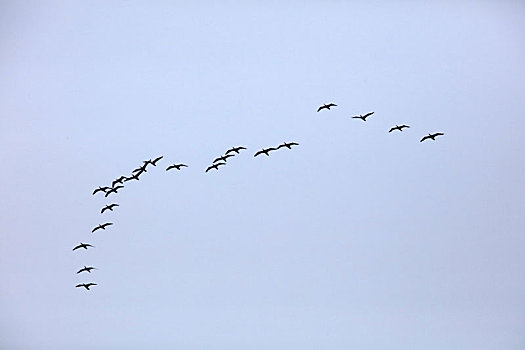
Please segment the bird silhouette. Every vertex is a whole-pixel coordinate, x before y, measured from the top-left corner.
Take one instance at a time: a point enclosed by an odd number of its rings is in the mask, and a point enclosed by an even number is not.
[[[373,114],[375,113],[373,112],[369,112],[364,115],[354,116],[351,118],[362,119],[364,121],[366,121],[366,118],[372,115]]]
[[[149,159],[150,160],[143,161],[145,167],[148,164],[150,164],[154,166],[156,166],[156,163],[164,157],[162,156],[160,156],[158,157],[153,160]]]
[[[122,180],[125,182],[132,180],[137,180],[138,182],[139,178],[139,175],[137,174],[135,174],[129,177],[126,177]]]
[[[95,195],[96,193],[102,191],[100,192],[105,192],[111,188],[106,186],[105,187],[101,187],[99,186],[98,188],[94,190],[92,194]]]
[[[419,141],[422,142],[427,139],[430,139],[435,140],[435,137],[444,135],[444,133],[438,132],[439,133],[430,134],[430,133],[426,136],[425,136]]]
[[[144,161],[144,164],[141,166],[133,170],[132,169],[132,173],[136,173],[138,172],[142,173],[143,172],[147,172],[147,169],[146,168],[149,161]]]
[[[238,147],[233,147],[226,151],[225,154],[226,155],[230,153],[231,152],[240,153],[240,150],[247,149],[244,147],[240,146]]]
[[[166,170],[167,171],[171,169],[175,169],[174,168],[178,170],[182,170],[179,168],[184,167],[189,167],[186,165],[181,163],[179,164],[173,164],[167,167]]]
[[[99,229],[103,229],[104,231],[106,227],[114,224],[110,222],[106,222],[108,223],[100,224],[96,227],[92,229],[92,233],[98,230]]]
[[[254,158],[255,157],[261,154],[265,154],[265,155],[269,156],[269,152],[270,152],[278,149],[276,148],[272,148],[274,147],[265,149],[263,148],[262,150],[258,151],[254,154]]]
[[[394,128],[393,126],[389,131],[389,133],[395,130],[398,130],[402,132],[403,130],[401,129],[405,128],[409,128],[411,127],[407,125],[403,125],[399,126],[397,124]]]
[[[288,149],[292,149],[291,145],[292,146],[300,145],[299,144],[294,142],[288,143],[284,142],[284,143],[278,146],[277,149],[279,149],[283,147],[287,147]]]
[[[90,290],[90,287],[98,284],[94,283],[81,283],[83,284],[79,284],[75,286],[75,287],[79,288],[77,287],[83,287],[87,289],[85,290]]]
[[[205,172],[207,172],[212,169],[214,169],[218,170],[218,167],[222,165],[224,165],[227,163],[215,163],[213,164],[206,169]]]
[[[108,190],[105,195],[105,197],[107,197],[112,193],[118,193],[118,190],[122,188],[123,188],[125,187],[120,185],[118,186],[117,186]],[[135,174],[135,176],[136,176],[138,177],[139,176]]]
[[[80,244],[76,246],[72,249],[73,251],[78,249],[83,248],[87,250],[89,246],[90,247],[95,247],[90,244],[83,243],[81,242]]]
[[[230,155],[232,154],[228,155],[224,155],[215,159],[213,162],[214,163],[218,161],[227,162],[227,158],[232,157],[234,157],[234,155]]]
[[[90,267],[84,266],[84,267],[77,271],[77,275],[78,274],[85,271],[89,273],[91,273],[91,270],[96,269],[95,267],[91,267],[90,265]]]
[[[104,211],[108,210],[113,211],[113,209],[115,206],[119,206],[118,204],[114,203],[112,204],[106,205],[106,206],[102,208],[101,213],[101,214],[105,212]]]
[[[115,184],[119,183],[122,184],[124,179],[127,177],[123,176],[120,176],[119,178],[115,179],[112,183],[112,187],[115,187]]]
[[[326,109],[330,110],[330,107],[337,106],[336,104],[332,103],[328,104],[324,104],[324,105],[319,107],[317,111],[318,112],[322,110],[322,109]]]

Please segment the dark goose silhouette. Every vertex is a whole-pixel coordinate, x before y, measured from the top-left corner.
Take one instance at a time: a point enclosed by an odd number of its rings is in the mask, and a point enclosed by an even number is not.
[[[247,149],[244,147],[241,146],[237,147],[233,147],[226,151],[225,154],[226,155],[231,152],[240,153],[240,150]]]
[[[130,177],[126,177],[122,180],[125,182],[132,180],[137,180],[138,182],[139,178],[139,174],[135,174]]]
[[[373,114],[375,113],[373,112],[369,112],[364,115],[354,116],[351,118],[362,119],[364,121],[366,121],[366,118],[372,115]]]
[[[93,228],[92,233],[98,230],[99,229],[103,229],[104,231],[106,227],[114,224],[110,222],[106,222],[108,223],[101,224],[100,223],[97,227]]]
[[[326,109],[330,110],[330,107],[338,106],[336,104],[332,103],[329,104],[324,104],[324,105],[319,107],[317,111],[318,112],[322,110],[322,109]]]
[[[218,167],[222,165],[224,165],[227,163],[215,163],[213,164],[206,169],[205,172],[207,172],[212,169],[214,169],[218,170]]]
[[[399,126],[397,124],[396,126],[391,128],[389,131],[389,133],[395,130],[398,130],[402,132],[403,130],[403,128],[409,128],[411,127],[407,125],[403,125]]]
[[[90,290],[90,287],[98,284],[94,283],[81,283],[83,284],[79,284],[75,286],[75,287],[79,288],[77,287],[83,287],[87,289],[85,290]]]
[[[156,163],[164,157],[162,156],[160,156],[158,157],[153,160],[150,159],[142,162],[145,164],[142,166],[146,166],[148,164],[152,164],[150,165],[156,166]]]
[[[94,190],[92,194],[94,195],[98,192],[103,191],[101,192],[105,192],[111,188],[106,186],[105,187],[101,187],[99,186],[98,188]]]
[[[232,154],[228,155],[224,155],[215,159],[213,162],[214,163],[218,161],[227,162],[227,159],[230,157],[234,157],[234,155],[230,155]]]
[[[422,142],[427,139],[430,139],[435,140],[435,137],[444,135],[444,133],[438,132],[439,133],[429,134],[428,135],[423,137],[420,141],[421,142]]]
[[[105,197],[107,197],[112,193],[118,193],[118,190],[122,188],[123,188],[125,187],[120,185],[118,186],[117,186],[108,190],[105,195]],[[134,176],[138,176],[136,173]]]
[[[114,203],[112,204],[106,205],[103,209],[102,207],[101,214],[105,212],[104,211],[108,210],[113,211],[113,209],[115,206],[119,206],[118,204]]]
[[[112,183],[112,187],[116,187],[114,186],[118,183],[122,184],[124,179],[127,177],[123,176],[120,176],[119,178],[115,179]]]
[[[142,173],[143,172],[147,172],[147,169],[146,168],[149,161],[144,161],[144,164],[141,166],[133,170],[132,169],[132,173],[136,173],[138,172]]]
[[[91,270],[96,269],[95,267],[91,267],[90,265],[90,267],[84,266],[84,267],[77,271],[77,275],[78,274],[85,271],[89,273],[91,273]]]
[[[178,170],[182,170],[179,168],[184,167],[189,167],[185,164],[179,163],[181,164],[173,164],[167,167],[166,170],[167,171],[171,169],[175,169],[174,168]]]
[[[294,142],[288,143],[284,142],[284,143],[278,146],[277,149],[279,149],[283,147],[287,147],[288,149],[292,149],[291,145],[292,146],[296,146],[300,144]]]
[[[261,154],[265,154],[265,155],[269,156],[269,152],[270,152],[278,149],[276,148],[272,148],[274,147],[265,149],[263,148],[262,150],[258,151],[254,154],[254,158],[255,157]]]
[[[95,247],[90,244],[83,243],[81,242],[80,244],[76,246],[72,249],[73,251],[78,249],[83,248],[87,250],[89,246],[90,247]]]

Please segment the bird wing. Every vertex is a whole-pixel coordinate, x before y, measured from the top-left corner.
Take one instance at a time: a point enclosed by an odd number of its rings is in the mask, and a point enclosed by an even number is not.
[[[103,209],[102,207],[101,214],[106,210],[109,209],[108,205],[107,207],[106,205]]]
[[[255,158],[256,156],[261,154],[265,151],[261,150],[259,151],[257,151],[254,155]]]
[[[332,103],[331,102],[328,106],[330,107],[337,106],[336,104]]]
[[[317,111],[318,112],[324,108],[327,108],[324,106],[320,106]]]
[[[389,131],[389,133],[392,132],[392,131],[398,129],[396,127],[392,127]]]
[[[96,227],[92,229],[92,233],[101,228],[100,224],[99,226]]]
[[[362,117],[360,116],[354,116],[351,118],[362,119]]]
[[[368,112],[370,113],[367,113],[362,117],[365,118],[375,113],[373,112]]]
[[[73,251],[82,247],[83,246],[80,245],[76,246],[72,249]]]
[[[434,136],[440,136],[444,135],[444,133],[435,133]]]
[[[421,142],[422,142],[427,139],[431,137],[428,136],[423,137],[420,141]]]

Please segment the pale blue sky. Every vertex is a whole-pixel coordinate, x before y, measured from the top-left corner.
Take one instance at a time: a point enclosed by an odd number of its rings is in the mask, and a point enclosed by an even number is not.
[[[525,102],[525,6],[518,1],[362,2],[355,1],[263,2],[151,2],[91,1],[4,1],[0,6],[0,161],[3,165],[0,192],[0,279],[0,348],[17,350],[88,349],[375,349],[480,350],[523,349],[525,345],[525,243],[523,226]],[[131,171],[144,160],[163,154],[159,165],[112,197],[92,196],[93,189]],[[203,173],[210,162],[230,147],[239,145],[249,148],[216,172]],[[299,142],[299,147],[253,158],[255,151],[287,141]],[[418,142],[423,135],[440,131],[446,134],[435,141]],[[181,171],[165,172],[166,166],[179,161],[190,165]],[[74,273],[85,264],[100,268],[90,275]],[[89,251],[70,251],[81,241],[97,246]],[[400,133],[388,133],[389,127],[404,123],[412,127]],[[121,204],[114,212],[100,213],[101,208],[112,201]],[[109,220],[115,225],[92,234],[91,228]],[[73,288],[77,283],[98,282],[90,291]],[[332,101],[339,107],[317,113],[317,107]],[[376,111],[365,123],[350,116]]]

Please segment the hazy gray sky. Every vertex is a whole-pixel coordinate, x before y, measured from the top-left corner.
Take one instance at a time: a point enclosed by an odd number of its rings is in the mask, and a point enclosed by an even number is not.
[[[0,161],[3,165],[0,192],[0,348],[9,350],[102,349],[375,349],[480,350],[523,349],[525,345],[524,205],[525,7],[520,1],[362,2],[355,1],[265,2],[151,2],[91,1],[4,1],[0,6]],[[108,199],[91,191],[161,154],[160,164]],[[249,148],[217,171],[203,172],[212,160],[237,144]],[[253,158],[256,151],[286,141],[299,142],[299,147]],[[165,172],[167,165],[180,161],[190,165],[182,171]],[[434,141],[418,142],[423,135],[438,131],[446,134]],[[81,241],[97,246],[87,251],[70,251]],[[82,281],[99,283],[89,291],[73,287]],[[108,220],[115,225],[91,234],[91,228]],[[75,274],[84,264],[99,268],[90,274]],[[116,211],[99,214],[103,205],[118,202]],[[388,134],[391,126],[405,123],[412,128]],[[339,106],[317,113],[318,106],[332,101]],[[367,122],[350,118],[374,110]]]

